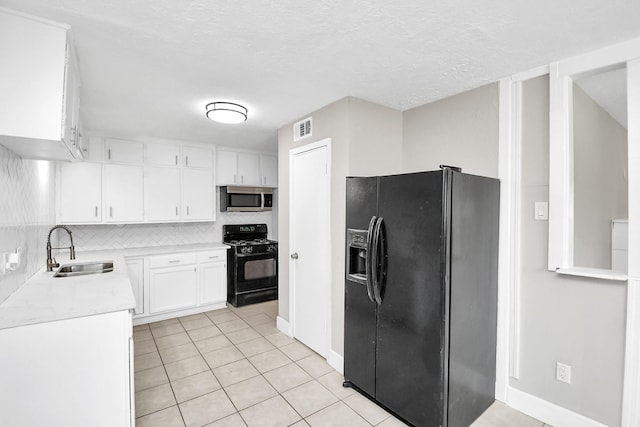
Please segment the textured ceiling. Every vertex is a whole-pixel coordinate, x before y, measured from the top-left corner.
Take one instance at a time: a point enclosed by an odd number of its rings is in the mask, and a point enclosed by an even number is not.
[[[275,150],[277,128],[342,97],[354,96],[403,111],[553,61],[640,36],[640,1],[565,0],[509,1],[487,0],[459,0],[428,2],[421,0],[390,1],[300,0],[265,1],[167,0],[0,0],[0,5],[72,25],[82,81],[82,114],[87,132],[126,137],[157,137]],[[249,120],[241,125],[220,125],[204,119],[204,104],[217,100],[235,101],[249,107]]]

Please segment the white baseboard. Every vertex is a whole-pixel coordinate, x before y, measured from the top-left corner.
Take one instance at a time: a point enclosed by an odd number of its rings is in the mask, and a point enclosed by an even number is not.
[[[535,418],[547,424],[557,427],[607,427],[605,425],[552,403],[512,387],[508,387],[507,394],[507,405],[525,414]]]
[[[279,316],[278,316],[276,320],[276,326],[278,330],[291,337],[292,335],[290,325],[288,321]]]
[[[341,374],[343,374],[344,363],[343,356],[334,351],[335,350],[330,349],[329,352],[327,360],[328,364]]]

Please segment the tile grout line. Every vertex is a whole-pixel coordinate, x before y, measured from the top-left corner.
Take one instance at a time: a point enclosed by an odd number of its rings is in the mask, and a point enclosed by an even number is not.
[[[275,335],[280,331],[273,334],[264,335],[256,330],[254,326],[259,326],[263,324],[269,324],[266,322],[255,325],[248,324],[244,319],[248,317],[258,316],[256,315],[264,314],[273,321],[273,318],[264,312],[255,313],[243,318],[236,312],[227,308],[227,311],[233,313],[247,324],[246,328],[239,329],[250,329],[259,335],[259,338],[251,339],[237,343],[230,340],[226,333],[221,330],[218,326],[219,323],[227,323],[223,322],[215,323],[209,316],[207,312],[203,313],[206,318],[211,321],[212,325],[208,325],[198,328],[194,328],[194,330],[208,327],[213,325],[219,330],[221,335],[231,342],[231,346],[237,350],[243,355],[243,359],[222,365],[220,367],[243,360],[246,360],[258,373],[266,383],[276,391],[276,395],[264,400],[255,403],[248,407],[242,410],[245,410],[264,402],[274,397],[279,396],[286,402],[288,406],[292,408],[296,414],[301,418],[293,424],[303,421],[308,424],[307,422],[307,418],[331,406],[341,402],[344,404],[366,423],[371,426],[374,426],[361,415],[347,404],[343,399],[328,388],[317,379],[332,372],[324,374],[317,378],[305,370],[302,366],[298,364],[299,361],[318,353],[316,353],[311,350],[311,354],[307,356],[295,360],[281,350],[281,348],[299,341],[295,340],[291,343],[279,346],[274,345],[274,350],[277,350],[286,357],[288,361],[287,364],[269,370],[265,372],[261,372],[257,367],[242,350],[238,349],[238,345],[247,342],[261,338],[266,340],[273,345],[273,343],[267,339],[268,336]],[[330,393],[337,401],[317,410],[305,417],[300,414],[297,409],[293,407],[283,394],[283,393],[276,389],[270,381],[265,376],[265,374],[279,368],[289,364],[293,364],[310,376],[310,379],[289,389],[284,391],[285,392],[313,381],[317,382],[322,388]],[[183,331],[178,332],[175,334],[170,334],[165,336],[175,335],[184,332],[189,339],[189,343],[195,347],[198,355],[204,360],[207,365],[207,370],[202,372],[210,371],[220,386],[220,390],[224,392],[226,396],[232,404],[238,415],[246,424],[247,422],[234,402],[229,395],[224,385],[223,386],[204,356],[205,355],[193,339],[185,327],[181,318],[177,317],[176,319],[178,324],[182,327]],[[153,329],[149,326],[148,330],[151,332],[151,337],[153,340],[165,373],[170,387],[183,422],[186,426],[186,422],[182,413],[177,397],[174,392],[172,382],[168,374],[165,361],[161,354],[157,344],[155,335],[153,333]],[[145,416],[167,409],[166,407],[161,409],[144,415]],[[265,353],[272,350],[265,350],[252,355],[253,356]],[[184,403],[202,397],[198,396],[181,403]],[[232,415],[234,414],[231,414],[213,421],[214,422],[218,421]],[[198,374],[189,375],[183,378],[188,378],[200,374],[199,372]],[[213,337],[208,337],[197,341],[200,341]],[[238,384],[243,381],[238,382],[230,385]],[[384,422],[388,417],[381,421]],[[233,332],[237,331],[229,331]]]

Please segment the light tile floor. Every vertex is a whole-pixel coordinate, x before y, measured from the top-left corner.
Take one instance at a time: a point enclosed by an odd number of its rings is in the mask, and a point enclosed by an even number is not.
[[[326,363],[321,357],[299,342],[278,331],[275,325],[277,301],[237,308],[233,307],[134,327],[136,425],[140,427],[217,426],[279,427],[288,426],[392,427],[404,424],[353,390],[342,387],[343,377]],[[472,427],[542,427],[543,423],[497,403],[491,406]]]

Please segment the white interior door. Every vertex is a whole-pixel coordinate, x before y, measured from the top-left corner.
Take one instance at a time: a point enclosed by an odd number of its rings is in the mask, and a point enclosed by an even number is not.
[[[329,343],[330,285],[331,270],[330,253],[330,140],[325,140],[290,151],[290,246],[291,250],[290,263],[291,281],[290,310],[293,336],[324,357],[328,354]]]

